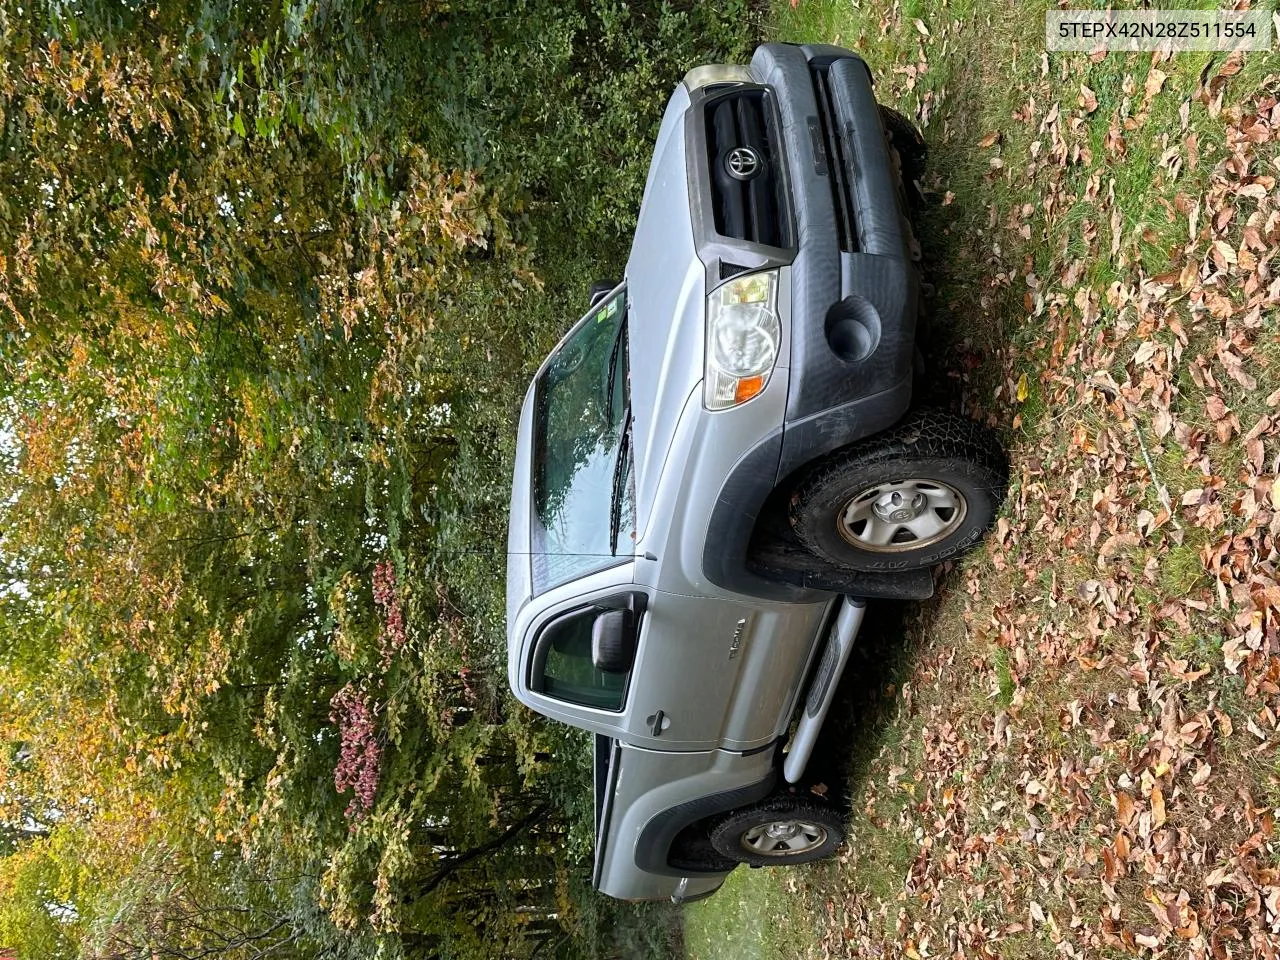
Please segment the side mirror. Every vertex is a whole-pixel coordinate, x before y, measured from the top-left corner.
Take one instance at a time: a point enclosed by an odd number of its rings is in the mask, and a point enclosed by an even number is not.
[[[604,673],[625,673],[631,669],[636,651],[636,635],[633,611],[626,609],[606,610],[597,616],[592,626],[592,664]]]
[[[598,303],[611,291],[618,285],[618,281],[608,280],[598,280],[590,285],[589,307],[593,307]]]

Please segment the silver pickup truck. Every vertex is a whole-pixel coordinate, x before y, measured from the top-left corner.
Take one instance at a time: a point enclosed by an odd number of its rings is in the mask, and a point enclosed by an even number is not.
[[[907,120],[877,105],[866,63],[840,47],[765,44],[746,66],[706,66],[691,71],[672,96],[663,117],[623,282],[593,293],[593,305],[540,366],[520,415],[511,510],[507,580],[509,681],[518,699],[539,713],[595,734],[596,846],[593,885],[614,898],[689,900],[713,893],[737,864],[798,864],[830,855],[843,842],[842,813],[806,787],[804,771],[869,598],[927,598],[933,589],[930,567],[974,545],[992,522],[1005,492],[1007,467],[999,442],[978,423],[914,406],[919,255],[907,215],[925,144]]]

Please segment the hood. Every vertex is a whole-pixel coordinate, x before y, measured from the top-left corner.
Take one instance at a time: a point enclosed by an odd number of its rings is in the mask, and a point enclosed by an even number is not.
[[[626,271],[628,294],[628,345],[636,470],[637,530],[645,531],[665,459],[686,401],[703,378],[705,289],[704,266],[697,256],[691,219],[683,119],[691,101],[683,84],[672,96],[662,120]]]

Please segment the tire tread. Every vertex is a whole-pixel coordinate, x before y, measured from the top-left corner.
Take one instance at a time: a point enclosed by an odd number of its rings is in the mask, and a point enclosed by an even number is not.
[[[763,866],[779,866],[812,862],[830,857],[844,843],[845,831],[843,820],[838,811],[828,804],[803,796],[780,794],[753,805],[730,812],[710,832],[711,843],[720,854],[741,863]],[[807,819],[820,824],[828,831],[828,844],[796,859],[786,859],[752,854],[743,848],[739,841],[744,828],[753,821],[759,822],[761,816],[780,815],[779,819]]]
[[[921,409],[912,412],[898,425],[887,432],[829,455],[816,463],[798,482],[788,502],[788,517],[797,539],[814,555],[830,560],[836,560],[823,550],[805,519],[815,500],[849,471],[919,457],[960,461],[974,465],[998,479],[998,484],[991,490],[996,505],[1003,500],[1008,479],[1008,461],[1002,445],[994,433],[975,421],[948,411]]]
[[[880,105],[882,123],[894,147],[898,152],[903,168],[904,179],[908,181],[916,179],[923,175],[928,160],[928,148],[923,136],[915,124],[899,111],[884,105]]]

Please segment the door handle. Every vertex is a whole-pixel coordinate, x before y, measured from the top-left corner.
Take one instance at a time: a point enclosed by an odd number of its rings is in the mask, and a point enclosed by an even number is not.
[[[665,715],[663,710],[659,709],[655,713],[650,715],[646,719],[651,735],[655,737],[660,736],[664,728]]]

